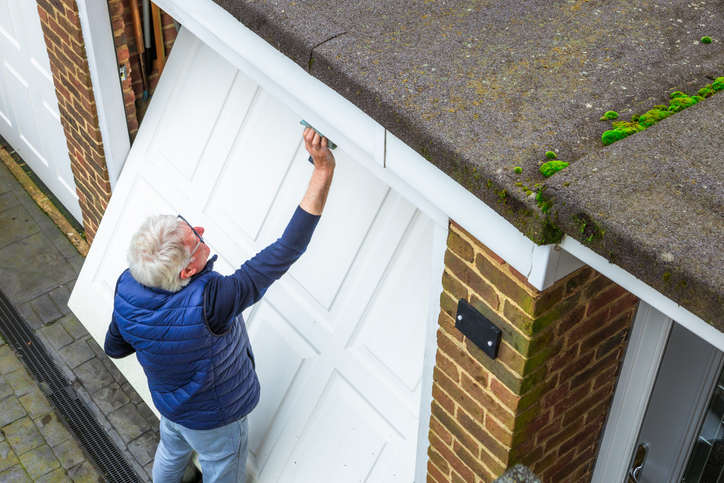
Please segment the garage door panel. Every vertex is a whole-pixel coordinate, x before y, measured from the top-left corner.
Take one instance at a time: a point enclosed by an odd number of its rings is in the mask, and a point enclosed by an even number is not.
[[[264,464],[275,435],[284,424],[286,419],[280,408],[289,399],[292,385],[304,386],[305,379],[309,376],[309,370],[302,370],[304,365],[309,366],[320,352],[278,312],[268,303],[262,300],[249,323],[249,332],[255,352],[257,371],[261,385],[265,388],[262,392],[258,408],[250,422],[251,426],[250,451],[256,455],[259,460],[258,464]]]
[[[9,43],[17,49],[19,49],[19,44],[15,27],[15,14],[8,1],[9,0],[0,0],[0,32]]]
[[[252,240],[256,240],[274,202],[280,187],[300,147],[299,134],[301,130],[298,120],[289,110],[266,92],[261,92],[254,101],[240,134],[239,141],[230,155],[211,200],[211,212],[224,214],[233,225],[242,231]]]
[[[321,482],[341,482],[366,481],[385,450],[393,450],[400,442],[400,435],[358,391],[338,373],[334,373],[308,424],[301,435],[282,476],[280,481]]]
[[[360,328],[350,345],[361,362],[377,375],[377,379],[381,382],[387,384],[409,404],[411,410],[418,410],[415,395],[419,389],[422,374],[416,361],[423,357],[424,347],[424,332],[418,330],[420,321],[426,317],[425,298],[421,297],[427,284],[425,266],[418,262],[422,259],[428,259],[432,256],[430,244],[424,242],[432,237],[433,222],[421,216],[417,216],[399,249],[398,253],[379,287],[378,292],[360,324]],[[385,337],[378,337],[374,335],[385,332]],[[406,351],[400,351],[399,347],[406,347]],[[404,304],[399,302],[405,300]]]
[[[167,164],[189,181],[192,179],[215,127],[220,114],[226,103],[238,71],[207,47],[202,55],[191,55],[198,64],[187,62],[183,68],[161,119],[159,132],[155,136],[149,152],[152,157]],[[199,42],[193,48],[199,49]],[[215,72],[211,77],[208,72]]]
[[[33,170],[43,170],[38,164],[38,162],[42,163],[45,168],[48,168],[48,162],[43,153],[43,149],[39,127],[39,121],[32,100],[32,93],[29,82],[16,70],[7,61],[5,65],[8,76],[8,83],[10,90],[13,94],[12,100],[15,113],[24,112],[23,116],[18,118],[20,121],[17,127],[21,139],[25,145],[35,156],[33,157],[28,156],[26,160]],[[15,147],[20,153],[23,147]]]
[[[341,152],[336,155],[338,159],[335,174],[335,181],[330,191],[324,216],[315,233],[315,243],[311,245],[303,258],[290,270],[290,274],[324,307],[329,310],[352,266],[389,190],[387,186],[356,162]],[[348,220],[356,220],[351,225]]]

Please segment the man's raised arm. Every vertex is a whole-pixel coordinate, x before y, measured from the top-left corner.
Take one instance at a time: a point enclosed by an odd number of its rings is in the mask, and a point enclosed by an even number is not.
[[[300,207],[312,215],[321,215],[324,208],[332,180],[335,166],[335,159],[328,146],[327,138],[322,137],[315,131],[311,128],[307,127],[303,134],[305,142],[305,147],[312,157],[315,168],[309,183],[307,191],[300,204]]]

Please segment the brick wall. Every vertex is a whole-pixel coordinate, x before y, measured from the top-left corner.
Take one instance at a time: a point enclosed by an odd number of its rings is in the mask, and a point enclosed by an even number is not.
[[[75,179],[87,240],[91,243],[111,195],[110,184],[85,49],[75,0],[37,0],[38,10],[45,39],[58,101],[61,120],[70,154],[71,168]]]
[[[439,319],[437,363],[434,372],[433,399],[429,438],[428,482],[490,482],[515,463],[522,462],[528,466],[545,482],[584,482],[589,480],[605,417],[609,409],[626,339],[638,299],[588,267],[582,268],[542,292],[529,285],[523,276],[453,222],[449,233]],[[498,357],[492,361],[454,327],[457,301],[463,297],[504,331]]]
[[[109,4],[119,69],[125,66],[127,75],[122,84],[127,120],[131,141],[134,140],[146,109],[148,100],[143,100],[143,80],[132,20],[130,0],[109,0]],[[167,13],[161,11],[162,34],[164,39],[165,55],[168,56],[177,36],[177,32],[172,19]],[[154,61],[148,72],[149,96],[153,94],[159,78],[158,67]],[[142,11],[138,12],[142,19]]]

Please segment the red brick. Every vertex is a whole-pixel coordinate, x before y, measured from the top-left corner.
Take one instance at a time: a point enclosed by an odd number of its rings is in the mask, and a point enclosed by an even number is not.
[[[466,373],[482,387],[487,387],[488,371],[474,359],[462,348],[455,343],[449,334],[438,333],[438,344],[439,350],[449,357]],[[455,332],[460,333],[456,329]]]
[[[495,418],[510,429],[512,429],[515,422],[515,418],[509,409],[501,405],[463,373],[461,376],[463,389],[476,401],[484,407],[488,414],[492,414]],[[470,413],[475,417],[478,415]],[[467,411],[467,407],[463,406]],[[477,419],[482,420],[482,418]]]
[[[459,411],[457,417],[457,418],[461,425],[487,449],[492,454],[504,463],[507,463],[509,450],[489,434],[484,428],[482,421],[476,421],[469,417],[464,411]]]
[[[583,428],[582,419],[580,419],[567,426],[562,422],[561,430],[554,435],[548,438],[545,442],[545,451],[547,452],[557,448],[561,444],[576,434]]]
[[[493,437],[495,439],[504,445],[510,447],[512,446],[513,438],[512,433],[501,425],[491,417],[487,417],[485,420],[485,427],[487,430]]]
[[[578,355],[579,345],[575,345],[568,348],[557,354],[551,363],[550,369],[551,373],[555,372],[562,368],[567,366],[571,361],[575,360]]]
[[[590,448],[585,452],[574,457],[576,458],[571,458],[569,462],[562,466],[554,465],[549,472],[546,472],[546,481],[550,481],[552,483],[556,483],[561,481],[571,474],[571,472],[577,468],[582,464],[593,458],[595,454],[595,448]],[[554,468],[558,468],[554,473]],[[572,450],[569,454],[574,452]]]
[[[570,408],[565,414],[563,421],[563,427],[567,426],[580,418],[598,402],[604,399],[608,394],[608,388],[604,387],[589,396],[585,399],[581,401],[576,405]]]
[[[487,256],[491,258],[499,264],[502,265],[506,263],[504,260],[487,247],[481,244],[480,243],[479,247]]]
[[[558,432],[562,427],[562,418],[557,418],[551,422],[546,426],[542,428],[536,433],[535,438],[536,444],[540,445],[546,441],[550,437]]]
[[[493,394],[508,408],[512,411],[516,411],[520,397],[514,394],[504,385],[496,378],[490,377],[490,388]]]
[[[455,364],[447,357],[438,351],[436,355],[436,366],[438,367],[455,382],[460,382],[460,375],[458,370]]]
[[[450,445],[452,444],[452,437],[451,433],[447,430],[439,420],[433,416],[431,416],[430,423],[430,431],[434,432],[445,444]]]
[[[448,462],[444,456],[438,452],[432,443],[428,448],[428,452],[429,460],[442,474],[448,475],[450,471],[450,466]],[[431,436],[431,442],[433,437]]]
[[[446,446],[435,436],[431,434],[431,444],[432,446],[448,464],[452,469],[468,481],[473,481],[474,477],[473,473],[457,455]]]
[[[569,463],[573,460],[575,453],[573,450],[563,455],[559,455],[556,461],[552,464],[550,468],[541,475],[537,475],[541,479],[547,482],[551,482],[553,481],[551,477],[557,473]]]
[[[470,263],[474,263],[474,250],[471,244],[461,237],[460,234],[453,230],[450,230],[448,234],[447,243],[448,248],[462,259]]]
[[[562,383],[570,378],[575,375],[581,372],[593,361],[595,353],[593,351],[589,351],[589,352],[579,357],[575,360],[571,362],[561,370],[559,377],[559,383]]]
[[[452,381],[437,368],[434,368],[433,380],[438,383],[443,390],[447,393],[454,402],[462,407],[472,416],[476,418],[481,419],[484,411],[480,405],[463,391],[461,390],[459,386]]]
[[[462,426],[460,422],[455,419],[448,414],[437,404],[433,400],[432,407],[432,414],[454,437],[453,442],[458,441],[470,451],[476,453],[479,451],[480,445]]]
[[[571,346],[587,337],[606,324],[607,320],[607,315],[606,311],[601,311],[592,317],[584,319],[567,333],[567,340],[568,346]]]
[[[447,483],[448,480],[432,462],[431,460],[428,460],[428,464],[427,467],[428,471],[427,480],[428,483]]]
[[[455,404],[453,400],[442,390],[438,384],[433,384],[433,388],[432,393],[434,401],[437,401],[448,413],[453,414],[455,413]]]
[[[599,345],[615,334],[629,327],[630,320],[631,318],[628,313],[624,313],[617,318],[609,322],[602,328],[581,342],[581,353],[583,353],[590,349]]]
[[[473,292],[479,295],[483,300],[487,301],[492,300],[495,291],[492,285],[485,280],[461,259],[448,249],[445,255],[445,266],[465,285]]]
[[[449,337],[459,342],[463,342],[464,338],[463,334],[455,328],[455,320],[451,317],[445,312],[441,310],[438,320],[439,325],[444,333]]]
[[[617,285],[614,285],[607,290],[597,295],[591,300],[589,301],[585,315],[589,316],[597,312],[604,307],[608,305],[620,297],[628,293],[625,289]]]
[[[597,360],[594,364],[583,371],[574,376],[571,382],[571,388],[575,387],[590,379],[595,377],[608,370],[609,366],[620,363],[621,351],[614,351],[601,359]]]
[[[591,385],[589,382],[588,384],[584,384],[573,390],[555,404],[553,417],[556,418],[568,409],[583,399],[589,393]]]
[[[443,274],[442,281],[442,285],[444,290],[449,293],[454,300],[468,299],[468,292],[465,286],[456,279],[446,270]]]
[[[610,385],[612,388],[616,381],[616,375],[619,368],[619,364],[613,364],[610,368],[606,370],[600,375],[596,378],[593,384],[593,389],[595,390],[605,385]]]
[[[638,302],[638,298],[634,295],[629,293],[628,294],[616,301],[611,307],[609,313],[611,317],[615,317],[620,313],[630,308],[635,307]]]

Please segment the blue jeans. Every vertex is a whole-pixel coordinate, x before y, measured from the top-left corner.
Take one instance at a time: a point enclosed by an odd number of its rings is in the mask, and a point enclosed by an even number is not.
[[[248,423],[246,417],[222,427],[209,430],[192,430],[171,421],[162,416],[160,424],[160,439],[153,466],[153,483],[179,483],[194,449],[198,454],[205,483],[244,483],[246,479],[246,466],[248,447]]]

